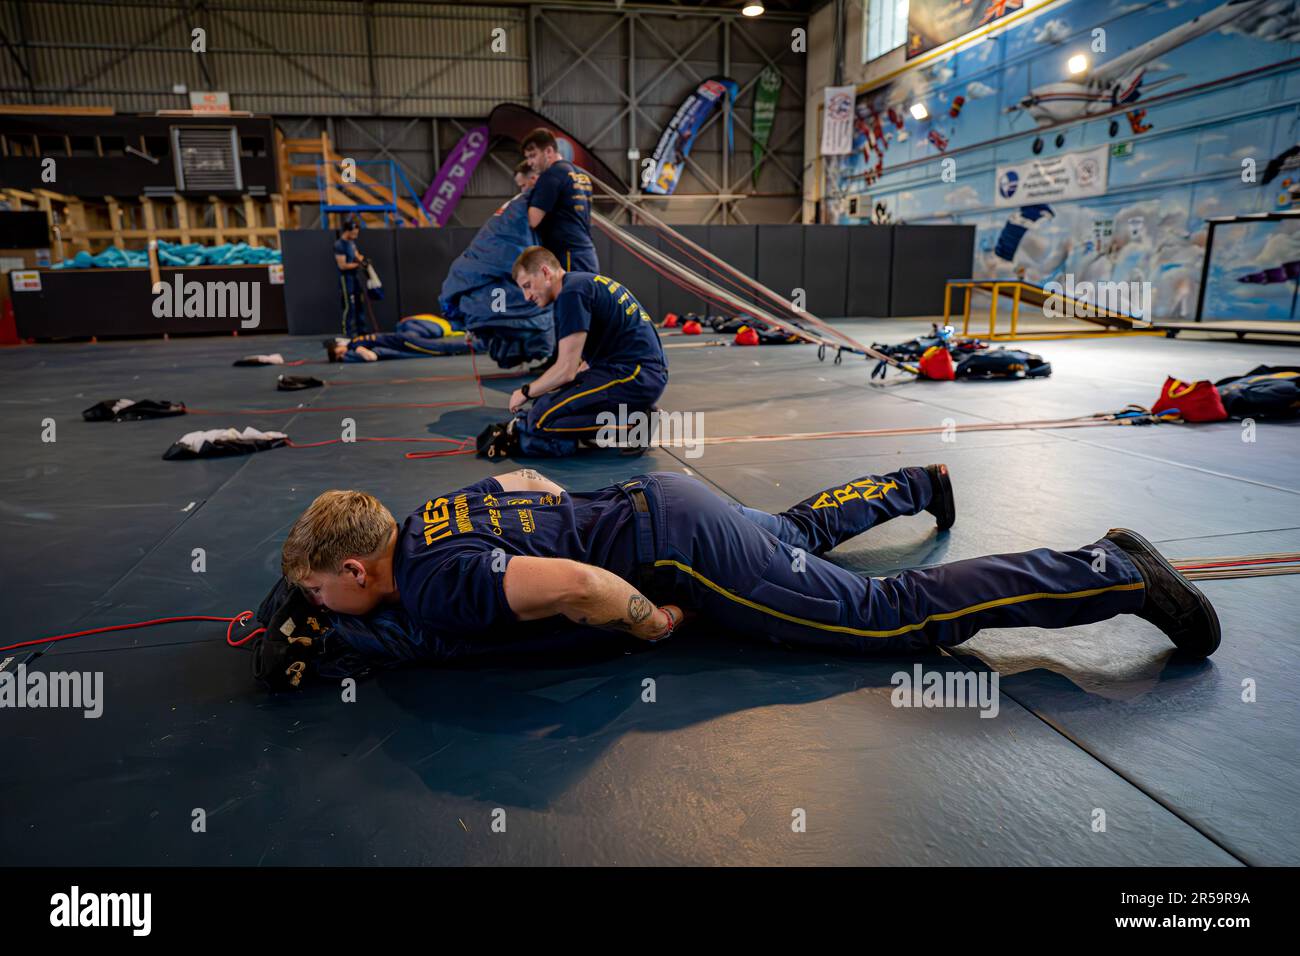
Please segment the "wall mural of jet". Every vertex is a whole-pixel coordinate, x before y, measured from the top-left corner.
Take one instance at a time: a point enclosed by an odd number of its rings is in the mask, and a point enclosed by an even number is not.
[[[1040,128],[1110,111],[1136,103],[1141,96],[1182,77],[1172,76],[1146,83],[1147,75],[1159,57],[1173,49],[1220,28],[1246,13],[1260,7],[1267,0],[1230,0],[1225,3],[1123,54],[1094,65],[1079,79],[1054,82],[1033,87],[1028,95],[1004,112],[1015,114],[1028,113]],[[1129,116],[1136,132],[1141,132],[1141,116]],[[1117,123],[1112,123],[1111,136],[1117,132]]]

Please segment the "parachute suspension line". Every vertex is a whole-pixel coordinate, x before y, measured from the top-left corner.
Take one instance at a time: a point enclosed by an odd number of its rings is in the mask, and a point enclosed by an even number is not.
[[[618,232],[610,231],[609,236],[612,241],[655,272],[687,291],[699,296],[707,301],[726,307],[735,307],[736,303],[733,299],[724,299],[707,291],[709,287],[694,284],[659,265],[639,252],[625,241]]]
[[[679,249],[683,246],[689,247],[722,270],[739,279],[755,291],[764,295],[791,314],[807,321],[824,332],[841,340],[856,349],[878,359],[882,356],[851,337],[806,311],[799,309],[790,301],[737,268],[681,234],[649,211],[637,206],[625,197],[598,180],[593,180],[604,194],[632,213],[643,218],[666,235],[670,236]],[[719,273],[719,269],[715,267],[712,271]],[[610,223],[611,228],[618,228]]]
[[[751,314],[758,321],[814,344],[842,351],[854,351],[900,369],[913,371],[898,360],[876,350],[859,344],[833,329],[827,328],[829,332],[850,344],[846,345],[786,320],[780,319],[767,310],[748,303],[636,237],[624,232],[601,214],[592,212],[592,220],[615,242],[627,250],[640,252],[637,258],[648,264],[652,261],[668,272],[659,272],[679,286],[711,300]]]

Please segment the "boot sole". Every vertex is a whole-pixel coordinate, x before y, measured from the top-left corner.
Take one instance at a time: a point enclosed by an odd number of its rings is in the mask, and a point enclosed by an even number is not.
[[[1191,582],[1185,579],[1179,571],[1144,537],[1129,529],[1119,528],[1109,530],[1106,537],[1118,545],[1117,536],[1123,536],[1146,552],[1146,554],[1155,558],[1165,571],[1173,575],[1195,596],[1199,606],[1210,625],[1211,641],[1209,649],[1190,648],[1174,643],[1180,651],[1196,657],[1207,658],[1217,650],[1221,642],[1221,626],[1215,609],[1204,593]]]

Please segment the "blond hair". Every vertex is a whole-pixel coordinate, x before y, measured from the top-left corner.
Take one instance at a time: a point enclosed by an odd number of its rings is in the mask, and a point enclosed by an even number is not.
[[[290,582],[299,583],[309,574],[320,571],[336,573],[347,558],[374,556],[386,545],[396,526],[394,518],[385,506],[374,497],[364,492],[351,490],[330,490],[319,495],[293,525],[282,547],[282,572]]]
[[[511,274],[512,279],[516,279],[520,273],[534,274],[544,265],[556,271],[560,269],[559,259],[549,250],[541,246],[529,246],[522,251],[516,259],[512,267]]]

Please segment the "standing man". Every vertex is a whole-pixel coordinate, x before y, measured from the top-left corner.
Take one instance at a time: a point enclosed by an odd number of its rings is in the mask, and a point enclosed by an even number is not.
[[[491,459],[517,450],[524,455],[561,456],[576,453],[580,439],[594,439],[602,426],[597,421],[607,411],[623,422],[633,413],[649,413],[664,391],[668,378],[667,363],[654,323],[630,290],[611,278],[587,272],[566,272],[552,252],[538,245],[525,249],[513,264],[512,277],[528,300],[540,308],[553,307],[557,350],[555,363],[534,380],[512,393],[509,410],[517,415],[503,424],[491,426],[480,436],[479,451]],[[530,398],[536,401],[529,412],[521,411]],[[622,405],[628,416],[618,414]]]
[[[367,333],[364,298],[365,292],[364,269],[367,261],[358,251],[355,243],[360,233],[360,221],[351,217],[344,221],[338,238],[334,244],[334,256],[338,270],[342,297],[342,336],[351,339]]]
[[[529,201],[529,225],[537,232],[541,245],[550,250],[566,271],[596,273],[599,266],[590,232],[592,185],[589,175],[559,155],[555,136],[548,129],[538,128],[527,135],[521,144],[525,158],[538,176]]]

